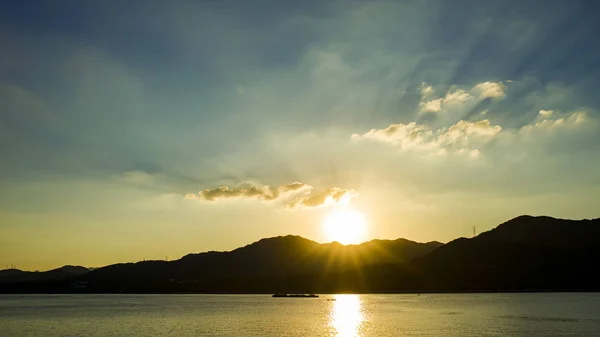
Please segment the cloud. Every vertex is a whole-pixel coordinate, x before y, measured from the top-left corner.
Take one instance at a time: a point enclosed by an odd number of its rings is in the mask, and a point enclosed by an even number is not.
[[[489,81],[487,82],[480,83],[475,86],[472,91],[477,94],[482,98],[504,98],[505,96],[506,85],[501,82],[491,82]]]
[[[426,102],[422,102],[420,103],[421,107],[421,112],[440,112],[442,109],[442,105],[443,99],[440,98]]]
[[[374,141],[391,144],[402,151],[421,151],[427,155],[444,156],[452,153],[457,154],[467,154],[474,159],[482,154],[482,147],[500,135],[506,135],[503,139],[510,140],[512,145],[527,138],[518,136],[533,135],[537,138],[543,134],[549,135],[556,130],[582,130],[583,126],[596,124],[586,111],[580,110],[565,114],[558,113],[554,110],[545,110],[541,109],[533,120],[520,127],[511,126],[505,127],[492,123],[490,119],[484,119],[472,121],[463,119],[451,122],[451,126],[440,126],[434,127],[427,124],[422,124],[415,122],[393,124],[381,129],[372,129],[363,134],[355,133],[350,136],[351,140],[358,141]],[[453,86],[443,97],[427,101],[423,100],[424,92],[430,93],[433,89],[426,83],[421,84],[422,100],[419,105],[420,113],[424,111],[444,113],[451,107],[463,109],[472,108],[479,102],[486,98],[501,99],[506,97],[506,85],[502,82],[494,82],[488,81],[477,84],[468,91]],[[485,109],[479,116],[488,115],[489,109]],[[450,122],[452,118],[444,120]],[[441,124],[441,120],[436,121]]]
[[[494,125],[487,119],[476,121],[461,120],[447,128],[443,127],[435,130],[424,124],[413,122],[406,124],[393,124],[383,129],[372,129],[362,135],[357,133],[351,134],[351,139],[355,141],[374,141],[388,143],[404,151],[409,150],[418,150],[440,156],[450,153],[456,153],[460,154],[469,152],[472,157],[478,157],[481,152],[479,147],[490,141],[502,133],[513,135],[522,134],[548,133],[561,129],[573,129],[593,122],[585,111],[576,111],[568,114],[558,115],[551,110],[541,110],[536,121],[516,129],[504,129],[499,125]]]
[[[422,82],[420,92],[422,97],[427,97],[433,94],[434,92],[434,91],[433,87],[425,82]]]
[[[234,187],[222,186],[212,189],[206,189],[201,191],[197,194],[187,194],[184,199],[193,200],[215,202],[220,200],[235,199],[251,199],[268,202],[275,201],[283,201],[288,208],[305,207],[307,208],[325,206],[334,204],[347,203],[353,197],[357,196],[358,192],[354,190],[343,189],[338,187],[331,187],[321,191],[315,192],[314,186],[299,182],[294,182],[289,184],[277,186],[259,186],[252,184],[244,184]]]
[[[559,117],[554,114],[555,118],[550,118],[554,115],[552,110],[540,110],[539,117],[543,119],[531,124],[526,125],[520,128],[518,132],[525,133],[530,133],[540,131],[551,132],[558,129],[569,128],[584,125],[589,119],[585,111],[577,111]]]
[[[419,104],[419,113],[426,113],[430,112],[437,113],[443,112],[447,110],[454,110],[463,108],[466,110],[475,106],[475,105],[488,98],[501,99],[505,97],[506,85],[501,82],[494,82],[488,81],[477,84],[468,91],[455,87],[450,88],[443,97],[428,100],[433,93],[433,88],[429,85],[422,83],[421,88],[421,101]]]
[[[478,141],[488,141],[502,131],[502,127],[498,125],[492,125],[488,119],[472,122],[462,120],[453,125],[447,130],[439,132],[437,142],[441,145],[468,146],[469,142]]]
[[[519,136],[534,136],[534,139],[547,135],[559,130],[569,131],[580,130],[585,126],[593,127],[597,125],[595,120],[591,119],[585,111],[576,111],[571,113],[558,115],[553,110],[541,110],[536,120],[519,128],[505,129],[501,126],[492,124],[489,119],[474,121],[461,120],[448,127],[433,129],[427,125],[414,122],[406,124],[394,124],[382,129],[372,129],[363,134],[353,133],[350,140],[359,141],[374,141],[391,144],[402,151],[421,151],[428,155],[443,156],[453,153],[461,155],[468,154],[472,159],[481,156],[481,147],[501,134],[505,134],[512,143],[527,139]]]
[[[443,101],[444,104],[462,104],[472,99],[474,97],[466,91],[461,89],[454,89],[453,91],[449,91],[446,95]]]
[[[342,189],[337,187],[333,187],[314,194],[301,196],[293,199],[288,202],[287,206],[291,208],[300,207],[316,207],[325,206],[333,204],[343,204],[349,202],[351,198],[352,198],[358,195],[358,192],[354,190],[350,190]]]
[[[201,191],[197,194],[190,194],[186,195],[186,199],[194,199],[208,201],[216,201],[222,199],[227,199],[244,198],[261,200],[266,201],[272,201],[277,199],[286,194],[312,188],[312,186],[299,182],[294,182],[289,184],[277,186],[259,186],[252,184],[244,184],[234,187],[222,186],[212,189],[206,189]]]
[[[541,118],[550,118],[548,117],[552,116],[553,112],[552,110],[545,110],[543,109],[539,111],[538,117]]]
[[[444,128],[433,130],[425,125],[412,122],[408,124],[393,124],[384,129],[372,129],[363,135],[357,134],[352,134],[351,139],[356,140],[372,140],[389,143],[403,150],[414,149],[427,151],[442,155],[449,151],[453,151],[457,152],[461,149],[472,149],[473,146],[477,146],[490,140],[502,131],[502,127],[498,125],[492,125],[488,119],[473,122],[462,120],[453,125],[448,128]]]
[[[296,182],[285,185],[281,185],[279,188],[282,192],[286,192],[299,190],[305,188],[311,188],[311,186],[300,182]]]
[[[424,147],[431,142],[434,136],[432,130],[425,125],[414,122],[407,124],[393,124],[384,129],[372,129],[366,133],[361,135],[356,133],[351,136],[351,139],[356,140],[372,140],[390,143],[402,149],[420,148]]]

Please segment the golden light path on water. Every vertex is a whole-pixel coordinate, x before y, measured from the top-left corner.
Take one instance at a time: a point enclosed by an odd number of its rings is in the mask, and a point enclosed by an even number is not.
[[[330,316],[330,325],[333,329],[333,336],[343,337],[360,336],[360,329],[364,319],[361,299],[359,295],[343,294],[333,296],[334,300]]]

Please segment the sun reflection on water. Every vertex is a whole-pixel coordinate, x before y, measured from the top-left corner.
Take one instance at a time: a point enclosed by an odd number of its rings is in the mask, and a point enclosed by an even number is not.
[[[330,316],[330,325],[333,329],[333,336],[343,337],[356,336],[360,336],[360,328],[364,319],[360,295],[354,295],[345,294],[341,295],[334,295],[334,300]]]

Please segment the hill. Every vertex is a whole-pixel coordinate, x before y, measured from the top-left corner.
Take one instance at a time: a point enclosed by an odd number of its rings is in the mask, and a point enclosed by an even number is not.
[[[289,235],[263,239],[248,245],[229,252],[208,252],[196,254],[189,254],[176,261],[149,261],[115,264],[93,270],[77,277],[66,277],[64,282],[20,282],[0,287],[0,292],[29,291],[71,292],[74,281],[86,284],[85,291],[102,292],[246,292],[255,292],[258,288],[270,293],[269,287],[275,287],[274,282],[315,274],[325,275],[338,273],[350,270],[358,270],[370,265],[385,263],[405,263],[415,258],[421,257],[443,245],[439,242],[419,243],[403,239],[391,240],[375,240],[358,245],[343,246],[337,242],[322,244],[297,236]]]
[[[263,291],[270,292],[267,288],[279,283],[284,287],[288,280],[308,275],[325,275],[360,269],[370,265],[385,263],[404,263],[427,254],[443,244],[435,242],[421,244],[404,239],[394,240],[376,240],[358,245],[345,246],[338,243],[320,244],[298,236],[289,235],[264,239],[229,252],[210,252],[198,254],[189,254],[178,260],[170,262],[160,261],[148,261],[131,264],[117,264],[98,269],[86,275],[90,288],[100,291],[112,291],[119,290],[152,291],[158,288],[170,291],[233,292],[257,291],[258,287]]]
[[[600,237],[600,219],[575,221],[545,217],[521,216],[501,224],[493,230],[483,233],[472,239],[463,238],[452,241],[416,262],[428,275],[435,275],[435,280],[443,280],[443,284],[435,283],[434,288],[452,290],[552,290],[557,289],[568,290],[599,289],[600,279],[594,267],[600,257],[600,251],[597,247]]]
[[[23,281],[0,284],[0,292],[192,292],[215,293],[332,292],[428,292],[600,290],[600,279],[595,270],[600,253],[596,246],[600,238],[600,219],[575,221],[543,217],[519,216],[473,238],[459,238],[445,245],[438,242],[418,243],[403,239],[393,240],[375,240],[358,245],[344,246],[338,243],[321,244],[298,236],[290,235],[264,239],[228,252],[209,252],[187,255],[176,261],[149,261],[111,265],[78,275],[71,275],[62,279]]]
[[[52,270],[42,272],[38,271],[30,272],[32,271],[24,271],[17,269],[12,269],[0,270],[0,283],[32,282],[33,281],[44,281],[59,280],[67,278],[79,276],[88,273],[89,269],[85,267],[68,265]]]

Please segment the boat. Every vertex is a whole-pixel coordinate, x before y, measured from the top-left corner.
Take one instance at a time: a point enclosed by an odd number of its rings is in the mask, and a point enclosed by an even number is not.
[[[276,297],[295,298],[318,298],[319,296],[315,294],[297,294],[279,293],[275,293],[277,294],[273,294],[272,297]]]

